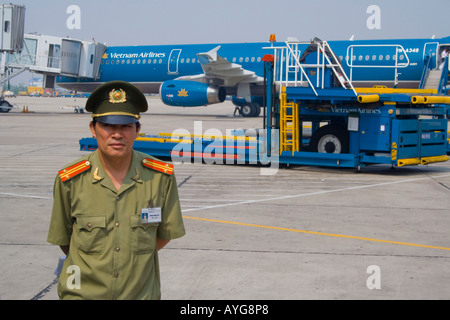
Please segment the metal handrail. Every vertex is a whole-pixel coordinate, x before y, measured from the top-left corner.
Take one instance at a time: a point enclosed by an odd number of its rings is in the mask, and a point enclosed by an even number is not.
[[[439,83],[438,89],[438,93],[441,94],[446,94],[447,92],[446,86],[448,81],[449,71],[448,66],[449,68],[449,57],[446,57],[444,62],[442,72]]]
[[[350,81],[352,80],[353,68],[391,68],[395,69],[394,82],[397,87],[398,81],[398,74],[399,76],[398,69],[400,68],[404,68],[408,67],[410,63],[409,58],[405,50],[402,45],[394,44],[390,45],[350,45],[347,49],[347,64],[350,68]],[[371,65],[353,65],[353,49],[362,47],[391,47],[395,48],[395,65],[375,65],[377,66]],[[403,52],[408,62],[399,64],[398,61],[399,56],[399,52]],[[351,54],[348,53],[351,51]]]
[[[425,87],[426,81],[430,72],[431,58],[431,57],[427,55],[425,58],[424,65],[424,70],[423,70],[420,82],[419,89],[423,89]]]

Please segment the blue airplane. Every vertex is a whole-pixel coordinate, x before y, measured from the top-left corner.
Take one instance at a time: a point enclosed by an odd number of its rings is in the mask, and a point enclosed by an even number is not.
[[[194,107],[224,102],[228,95],[242,115],[247,117],[259,115],[263,103],[264,83],[264,67],[262,59],[264,55],[274,53],[276,48],[287,48],[288,43],[273,40],[269,42],[252,43],[140,46],[109,46],[103,56],[100,67],[100,76],[98,80],[73,78],[64,76],[57,77],[57,83],[60,87],[80,92],[90,92],[102,83],[113,80],[121,80],[130,82],[140,88],[144,93],[153,94],[159,93],[162,100],[167,106]],[[424,88],[426,77],[430,70],[439,70],[443,50],[450,47],[450,36],[439,39],[360,40],[330,41],[328,43],[354,87],[370,87],[376,85],[401,88]],[[297,43],[298,52],[302,54],[301,60],[308,59],[307,55],[313,53],[311,42]],[[444,86],[449,80],[447,76]]]

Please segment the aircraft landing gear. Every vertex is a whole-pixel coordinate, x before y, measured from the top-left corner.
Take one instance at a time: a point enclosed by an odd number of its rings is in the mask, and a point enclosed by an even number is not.
[[[237,110],[242,117],[257,117],[260,115],[261,107],[258,103],[250,102],[252,103],[245,103],[241,106],[236,106],[236,108],[234,114],[235,115]]]

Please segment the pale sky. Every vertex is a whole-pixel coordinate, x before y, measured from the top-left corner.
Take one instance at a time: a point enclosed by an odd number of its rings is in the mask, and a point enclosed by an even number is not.
[[[19,3],[12,0],[14,4],[25,5],[25,32],[87,40],[95,40],[110,46],[180,44],[250,42],[268,41],[270,34],[275,34],[278,41],[285,41],[289,36],[302,41],[308,41],[316,37],[325,40],[348,40],[353,34],[355,39],[425,38],[450,36],[450,0],[220,0],[83,0],[23,0]],[[41,76],[25,73],[13,79],[11,83],[27,83],[30,78]],[[68,9],[73,5],[79,8],[78,22],[80,27],[70,29],[68,23],[74,25],[74,12]],[[374,18],[373,11],[366,12],[371,5],[379,7],[379,15]],[[378,23],[378,29],[368,29],[367,21]]]
[[[276,34],[277,40],[283,41],[290,37],[307,41],[315,37],[325,40],[345,40],[354,35],[356,39],[405,38],[421,38],[449,36],[450,0],[249,0],[123,0],[23,0],[15,3],[26,6],[25,32],[76,38],[86,40],[94,39],[110,46],[121,45],[191,44],[200,43],[241,42],[252,42],[267,41],[271,33]],[[66,24],[71,15],[66,11],[71,4],[80,8],[80,29],[69,29]],[[380,29],[369,29],[365,23],[373,15],[366,11],[371,4],[380,7],[379,23]]]

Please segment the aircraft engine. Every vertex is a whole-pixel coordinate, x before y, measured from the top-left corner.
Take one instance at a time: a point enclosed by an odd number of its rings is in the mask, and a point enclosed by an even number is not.
[[[226,97],[226,91],[223,87],[218,87],[199,82],[180,80],[170,80],[163,83],[160,88],[160,94],[162,101],[166,104],[171,106],[190,107],[204,106],[210,104],[220,103],[224,101]]]

